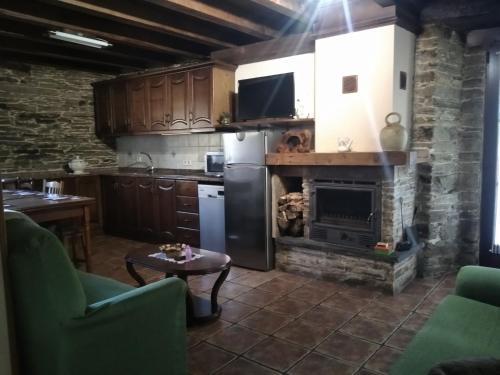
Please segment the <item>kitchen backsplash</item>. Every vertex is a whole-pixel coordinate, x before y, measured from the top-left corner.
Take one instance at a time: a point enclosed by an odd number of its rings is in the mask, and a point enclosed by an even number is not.
[[[218,133],[209,134],[174,135],[164,136],[153,135],[149,136],[130,136],[118,138],[116,142],[118,157],[118,163],[120,167],[134,166],[138,167],[149,164],[146,156],[140,154],[140,152],[146,152],[150,154],[153,160],[153,164],[157,168],[180,169],[204,169],[204,156],[207,151],[223,151],[222,139],[222,135]]]

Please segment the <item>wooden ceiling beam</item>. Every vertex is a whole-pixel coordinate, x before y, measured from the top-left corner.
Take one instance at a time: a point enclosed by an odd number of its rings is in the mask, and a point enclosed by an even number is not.
[[[294,19],[301,18],[304,11],[307,7],[307,3],[299,0],[250,0],[250,1],[273,11]]]
[[[459,32],[465,33],[472,30],[492,28],[500,26],[500,2],[497,0],[456,0],[451,2],[442,0],[434,0],[427,5],[422,11],[421,16],[422,21],[432,23],[441,23]]]
[[[159,6],[165,8],[191,16],[229,28],[264,40],[275,38],[280,36],[278,31],[252,21],[211,5],[195,0],[145,0],[148,2]]]
[[[52,45],[41,44],[28,40],[22,40],[4,35],[0,35],[0,51],[25,54],[26,55],[39,56],[80,63],[85,64],[97,65],[130,70],[137,70],[142,68],[145,66],[128,62],[123,59],[95,54],[82,51],[73,50],[69,54],[67,49]]]
[[[131,14],[120,11],[104,5],[96,5],[85,1],[75,0],[42,0],[48,3],[67,6],[73,9],[104,18],[115,20],[119,22],[130,24],[168,35],[172,35],[199,43],[218,48],[229,48],[234,47],[237,45],[204,35],[171,26],[165,23],[161,23]]]
[[[93,28],[83,27],[70,22],[69,20],[66,22],[54,19],[3,8],[4,9],[0,9],[0,17],[5,17],[7,18],[55,29],[68,29],[76,32],[80,32],[87,35],[102,38],[114,43],[120,43],[148,50],[170,54],[183,56],[191,58],[204,58],[204,56],[200,54],[174,48],[149,41],[103,31]]]
[[[0,38],[8,38],[38,44],[40,47],[45,45],[52,46],[61,50],[67,51],[68,54],[72,54],[75,51],[80,51],[93,55],[98,59],[102,56],[106,58],[116,59],[120,61],[125,62],[130,66],[143,69],[152,66],[157,66],[161,64],[161,60],[153,60],[149,58],[138,55],[132,55],[121,51],[105,49],[98,49],[76,44],[68,44],[58,40],[33,36],[10,31],[0,30]]]
[[[19,61],[24,63],[39,64],[53,66],[57,66],[76,69],[80,71],[89,71],[110,74],[114,74],[112,75],[127,73],[135,70],[133,69],[127,69],[114,66],[107,66],[101,65],[97,62],[89,63],[78,61],[65,60],[57,57],[52,57],[36,55],[25,51],[19,52],[8,51],[0,49],[0,58],[4,61]]]
[[[231,64],[238,65],[296,55],[314,52],[315,48],[314,38],[308,33],[292,35],[273,40],[264,41],[234,48],[216,51],[212,52],[211,56],[213,60],[220,61]]]

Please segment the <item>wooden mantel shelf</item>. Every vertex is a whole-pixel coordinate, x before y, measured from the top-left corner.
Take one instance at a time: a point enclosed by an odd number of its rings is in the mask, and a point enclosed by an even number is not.
[[[385,152],[355,152],[333,153],[270,153],[266,155],[266,165],[270,165],[279,166],[283,165],[290,166],[371,166],[404,165],[417,156],[417,152],[390,151]]]

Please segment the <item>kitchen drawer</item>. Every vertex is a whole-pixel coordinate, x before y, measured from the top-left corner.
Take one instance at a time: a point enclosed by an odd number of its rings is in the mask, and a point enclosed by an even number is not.
[[[177,228],[177,242],[188,244],[195,247],[199,247],[200,245],[200,233],[198,230],[183,228]]]
[[[176,195],[179,196],[197,197],[198,195],[198,185],[197,181],[182,181],[178,180],[177,182],[176,180]]]
[[[198,213],[198,198],[190,197],[183,197],[177,196],[176,199],[176,210],[185,212]]]
[[[195,229],[199,230],[199,215],[194,213],[177,212],[177,226],[180,227]]]

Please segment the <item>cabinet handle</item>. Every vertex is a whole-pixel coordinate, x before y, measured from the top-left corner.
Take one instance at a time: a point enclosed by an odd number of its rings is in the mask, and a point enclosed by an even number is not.
[[[193,121],[193,113],[191,110],[189,113],[189,122],[192,123]]]
[[[183,206],[186,207],[191,207],[192,205],[191,204],[183,203]]]
[[[170,114],[168,113],[166,114],[165,115],[165,121],[167,124],[170,123]]]
[[[193,221],[189,219],[188,219],[186,219],[182,220],[186,223],[189,223]]]

